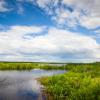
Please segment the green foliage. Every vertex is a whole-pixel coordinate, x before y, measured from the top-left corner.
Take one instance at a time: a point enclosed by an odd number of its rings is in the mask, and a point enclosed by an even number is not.
[[[62,66],[52,66],[47,63],[13,63],[15,62],[11,63],[12,62],[8,63],[2,62],[0,64],[0,70],[30,70],[36,68],[44,69],[48,70],[55,69],[66,69],[67,71],[67,72],[61,75],[51,76],[53,77],[42,78],[40,79],[41,83],[45,86],[46,91],[45,91],[48,97],[47,97],[48,99],[46,100],[100,100],[100,63],[93,63],[81,64],[77,64],[71,63],[61,67]]]
[[[58,75],[46,78],[43,78],[40,80],[43,85],[45,85],[45,87],[47,95],[48,96],[48,100],[52,100],[50,98],[52,97],[52,99],[53,100],[100,100],[100,63],[95,63],[93,64],[69,64],[65,66],[67,67],[65,67],[68,71],[68,72],[61,75]]]
[[[0,70],[32,70],[30,69],[38,68],[48,70],[54,69],[52,70],[56,69],[54,70],[59,69],[65,69],[62,67],[58,66],[54,65],[56,66],[52,65],[54,66],[50,65],[48,64],[50,63],[33,63],[29,62],[31,63],[27,62],[0,62]]]

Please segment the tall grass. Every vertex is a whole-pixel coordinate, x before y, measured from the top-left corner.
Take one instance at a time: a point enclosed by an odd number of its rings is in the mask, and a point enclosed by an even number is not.
[[[0,70],[30,70],[36,68],[44,69],[48,70],[53,69],[65,69],[62,67],[58,66],[54,65],[56,66],[52,66],[47,63],[36,63],[22,62],[0,62]]]
[[[100,63],[81,64],[80,63],[78,64],[70,63],[66,65],[61,67],[57,66],[52,66],[47,63],[6,63],[1,62],[0,65],[0,70],[30,70],[35,68],[46,69],[46,70],[53,69],[63,69],[68,70],[67,72],[61,75],[57,75],[55,76],[43,78],[40,79],[41,83],[45,86],[45,92],[47,95],[47,100],[100,100]]]
[[[46,78],[42,78],[40,79],[41,83],[45,86],[45,91],[47,95],[48,100],[100,100],[100,63],[95,63],[91,64],[67,64],[69,65],[65,66],[65,69],[69,70],[68,72],[62,75],[58,75],[51,77]]]

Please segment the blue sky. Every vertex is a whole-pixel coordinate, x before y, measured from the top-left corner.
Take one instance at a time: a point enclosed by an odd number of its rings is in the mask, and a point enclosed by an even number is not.
[[[41,61],[46,62],[44,61],[55,62],[89,62],[100,61],[100,11],[99,13],[100,5],[100,1],[98,0],[45,0],[0,0],[0,61]]]

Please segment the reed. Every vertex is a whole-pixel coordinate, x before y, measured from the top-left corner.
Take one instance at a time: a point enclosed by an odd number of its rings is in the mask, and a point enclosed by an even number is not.
[[[52,100],[100,100],[100,63],[92,63],[90,64],[69,64],[64,67],[68,70],[69,70],[69,71],[61,75],[58,75],[50,77],[41,78],[40,81],[45,87],[45,93],[47,94],[47,98],[49,98],[46,100],[51,100],[52,97]]]
[[[56,69],[54,70],[59,69],[64,69],[63,65],[62,67],[60,66],[54,65],[56,66],[52,65],[54,66],[50,65],[48,64],[50,63],[38,63],[24,62],[0,62],[0,70],[31,70],[36,68],[48,70],[54,69],[52,70]]]

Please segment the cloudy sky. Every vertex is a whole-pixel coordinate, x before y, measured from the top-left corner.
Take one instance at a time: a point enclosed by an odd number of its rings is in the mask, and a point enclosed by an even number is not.
[[[55,62],[89,62],[100,61],[100,0],[0,0],[0,61],[41,61],[46,62],[44,61]]]

